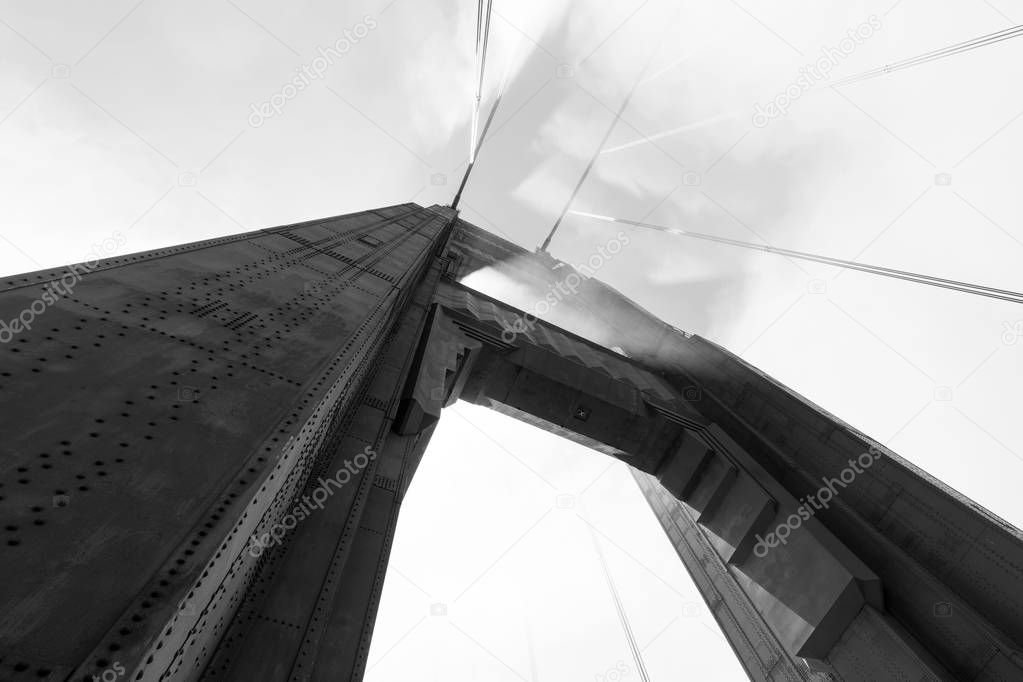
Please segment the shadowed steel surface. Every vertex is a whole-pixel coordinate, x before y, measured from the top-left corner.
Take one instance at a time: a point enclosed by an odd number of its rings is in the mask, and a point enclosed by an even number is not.
[[[129,680],[361,680],[401,502],[444,407],[460,399],[490,407],[625,461],[751,680],[1010,680],[1023,678],[1023,541],[1020,532],[719,346],[666,324],[610,288],[543,254],[533,254],[458,219],[454,209],[405,204],[0,280],[0,379],[5,437],[1,462],[0,679],[89,679],[119,665]],[[578,331],[527,318],[524,312],[463,285],[459,279],[487,266],[540,293],[574,275],[578,290],[558,305],[588,323]],[[782,543],[761,554],[760,542],[855,458],[870,450],[877,459]]]

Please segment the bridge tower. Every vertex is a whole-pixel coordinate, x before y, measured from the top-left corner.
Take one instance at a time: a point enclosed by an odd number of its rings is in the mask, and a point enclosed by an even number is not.
[[[16,680],[86,680],[112,670],[126,680],[361,680],[389,554],[402,500],[444,407],[459,399],[482,404],[625,461],[752,680],[1023,680],[1023,536],[1009,525],[714,343],[669,326],[612,289],[543,254],[531,254],[462,220],[454,209],[405,204],[27,274],[0,281],[0,380],[5,436],[0,464],[0,678]],[[587,314],[611,345],[540,320],[460,283],[467,273],[494,267],[542,292],[571,280],[574,293],[559,303]]]

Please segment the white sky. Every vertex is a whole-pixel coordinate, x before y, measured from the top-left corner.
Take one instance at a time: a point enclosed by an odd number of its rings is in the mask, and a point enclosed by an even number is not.
[[[574,208],[925,272],[1015,290],[1023,289],[1023,203],[1019,198],[1023,119],[1023,40],[1011,41],[835,91],[818,88],[762,130],[751,126],[752,109],[783,90],[805,65],[874,13],[884,26],[835,69],[837,78],[1022,23],[1023,9],[1007,0],[725,2],[496,0],[485,111],[503,72],[509,87],[463,200],[463,217],[531,249],[542,240],[618,105],[652,52],[651,80],[641,85],[608,147],[657,138],[602,155]],[[0,272],[7,274],[83,260],[98,242],[120,229],[129,252],[413,200],[424,205],[449,202],[467,155],[475,2],[417,0],[273,3],[268,0],[132,0],[89,3],[0,0]],[[580,494],[607,461],[483,410],[459,405],[442,423],[406,503],[384,595],[368,680],[531,678],[528,630],[538,679],[590,679],[629,658],[582,517],[595,526],[641,645],[666,628],[645,653],[652,678],[742,679],[707,615],[677,617],[696,596],[626,472],[616,464],[592,485],[572,511],[554,508],[558,492]],[[672,324],[716,340],[1016,525],[1022,525],[1023,434],[1016,427],[1023,362],[1023,309],[1009,304],[651,233],[632,232],[632,243],[598,275]],[[368,14],[377,25],[337,63],[257,129],[247,123],[250,112]],[[569,217],[550,250],[565,261],[580,263],[619,228]],[[449,604],[448,617],[427,616],[434,601]],[[951,174],[951,185],[936,185],[938,173]]]

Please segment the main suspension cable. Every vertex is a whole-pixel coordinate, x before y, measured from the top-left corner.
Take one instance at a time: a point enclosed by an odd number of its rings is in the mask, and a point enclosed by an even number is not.
[[[503,76],[497,99],[491,110],[482,132],[478,135],[479,112],[482,96],[485,69],[486,55],[489,38],[490,19],[492,11],[492,0],[478,0],[475,54],[475,69],[474,76],[475,86],[470,131],[470,145],[468,162],[458,189],[452,201],[451,208],[457,209],[461,195],[466,185],[481,146],[503,96],[505,79]]]
[[[484,140],[495,116],[496,112],[504,94],[504,81],[502,80],[498,95],[491,109],[482,131],[479,136],[477,145],[477,149],[481,148]],[[468,163],[461,182],[451,205],[452,209],[457,209],[460,199],[474,165],[475,161],[471,159]]]
[[[838,87],[865,80],[965,52],[1014,38],[1023,36],[1023,24],[1011,28],[933,51],[846,77],[831,84],[830,87]]]
[[[477,149],[477,137],[480,105],[483,86],[492,7],[492,0],[478,0],[476,49],[475,54],[475,85],[472,120],[470,136],[470,147],[469,162],[471,163],[475,160]]]
[[[659,45],[650,54],[644,66],[612,119],[606,132],[586,166],[561,212],[539,250],[546,252],[556,232],[589,174],[621,117],[628,106],[637,88],[643,81],[643,77],[647,72]]]
[[[788,249],[737,240],[701,233],[692,232],[654,224],[577,211],[569,211],[574,215],[605,221],[652,229],[678,236],[704,240],[727,245],[780,255],[902,280],[924,284],[990,298],[1023,304],[1023,293],[902,270],[873,265]]]

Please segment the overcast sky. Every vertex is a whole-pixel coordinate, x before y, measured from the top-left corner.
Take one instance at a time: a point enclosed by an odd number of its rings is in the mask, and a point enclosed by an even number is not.
[[[798,79],[802,69],[874,16],[880,28],[837,61],[836,78],[1023,23],[1023,9],[1007,0],[727,2],[495,0],[485,109],[504,78],[507,90],[462,202],[463,217],[532,250],[543,239],[620,103],[641,72],[647,74],[574,205],[577,210],[651,222],[1018,290],[1023,289],[1023,203],[1020,198],[1023,97],[1023,40],[1010,41],[837,90],[819,84],[764,127],[753,126],[752,114]],[[94,244],[121,230],[129,252],[408,201],[449,204],[467,157],[476,3],[465,0],[321,1],[130,0],[89,3],[0,0],[0,272],[8,274],[86,260]],[[590,679],[630,660],[587,528],[593,525],[654,678],[742,679],[740,671],[623,467],[479,408],[460,404],[443,420],[405,504],[370,660],[369,680]],[[630,245],[597,275],[669,322],[720,343],[1009,521],[1022,526],[1023,433],[1017,427],[1023,370],[1023,311],[1020,306],[632,229]],[[581,263],[619,227],[570,216],[550,247],[555,257]],[[355,35],[348,50],[299,93],[284,86],[316,65],[317,49]],[[498,279],[481,272],[472,283],[527,309]],[[253,116],[274,95],[281,106],[270,116]],[[573,509],[557,509],[558,494],[576,495]],[[447,616],[429,616],[433,603],[447,604]]]

